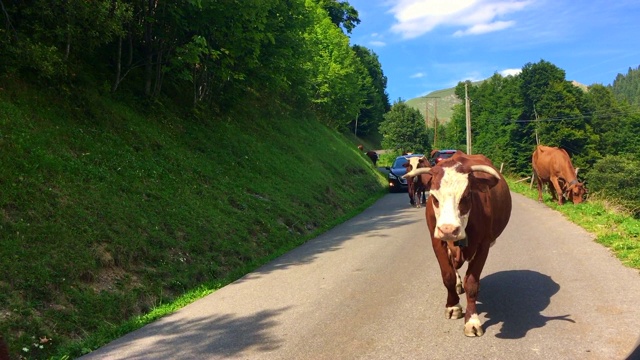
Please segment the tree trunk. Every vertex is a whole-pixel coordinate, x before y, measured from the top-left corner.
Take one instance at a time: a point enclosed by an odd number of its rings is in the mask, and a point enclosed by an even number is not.
[[[154,13],[154,0],[148,0],[148,4],[145,19],[145,32],[144,36],[145,46],[145,86],[144,90],[146,97],[151,95],[152,80],[153,72],[152,66],[153,58],[153,47],[152,43],[153,39],[152,32],[152,23],[150,20]]]
[[[114,93],[117,89],[121,80],[121,73],[122,43],[122,36],[119,36],[118,41],[117,49],[116,64],[116,72],[114,81],[112,87],[112,93]]]

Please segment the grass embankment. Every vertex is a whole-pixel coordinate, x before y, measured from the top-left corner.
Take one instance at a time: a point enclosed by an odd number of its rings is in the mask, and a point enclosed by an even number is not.
[[[361,211],[386,192],[386,181],[349,139],[304,116],[293,117],[266,113],[260,105],[220,118],[184,117],[169,109],[136,109],[95,93],[62,96],[14,86],[0,86],[0,330],[15,356],[36,359],[69,355],[72,359],[213,291]]]
[[[576,205],[570,203],[560,206],[552,199],[547,190],[543,195],[544,204],[563,214],[567,219],[583,228],[596,236],[596,241],[610,249],[622,263],[629,267],[640,270],[640,220],[634,218],[630,212],[618,206],[613,202],[597,196],[590,197],[587,202]],[[535,184],[531,189],[529,179],[525,182],[518,182],[512,179],[508,179],[510,190],[524,195],[537,201],[538,193]]]

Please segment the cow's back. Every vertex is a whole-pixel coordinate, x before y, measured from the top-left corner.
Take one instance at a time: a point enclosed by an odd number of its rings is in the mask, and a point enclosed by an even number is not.
[[[538,145],[535,150],[532,156],[532,166],[534,171],[538,177],[546,181],[549,180],[552,175],[559,176],[568,162],[570,165],[570,159],[566,151],[560,148]]]
[[[475,211],[477,218],[473,223],[478,224],[484,224],[491,223],[491,228],[492,232],[490,237],[492,241],[498,237],[506,227],[509,221],[512,208],[512,201],[508,185],[501,173],[500,176],[500,181],[486,193],[478,192],[474,194],[478,199],[481,204],[485,204],[482,212]],[[467,162],[471,165],[486,165],[490,166],[499,173],[497,169],[490,160],[483,155],[465,155]],[[485,173],[473,174],[476,176],[490,177],[491,175]]]

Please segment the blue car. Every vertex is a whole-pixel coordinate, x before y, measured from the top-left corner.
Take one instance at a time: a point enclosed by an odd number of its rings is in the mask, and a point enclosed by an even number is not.
[[[406,169],[403,165],[409,162],[409,158],[416,157],[423,157],[423,154],[411,154],[397,157],[393,162],[392,166],[385,168],[389,171],[388,178],[389,188],[390,192],[398,192],[407,191],[408,188],[406,179],[403,179],[402,176],[406,174]]]

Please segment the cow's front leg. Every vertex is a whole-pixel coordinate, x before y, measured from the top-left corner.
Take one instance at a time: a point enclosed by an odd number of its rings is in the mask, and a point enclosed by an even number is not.
[[[559,179],[556,177],[551,177],[551,179],[550,180],[553,185],[554,188],[557,195],[558,205],[562,205],[564,200],[563,195],[562,187],[560,186]]]
[[[465,316],[464,334],[469,337],[482,336],[484,332],[481,321],[477,313],[476,303],[479,291],[479,282],[482,269],[484,266],[488,254],[489,246],[488,244],[481,244],[481,245],[472,261],[469,264],[464,281],[464,287],[467,298],[467,306]]]
[[[459,277],[450,259],[446,243],[438,239],[433,239],[432,243],[436,257],[440,267],[443,281],[448,293],[445,311],[445,317],[448,319],[460,319],[463,315],[462,307],[459,303],[460,298],[456,289],[456,285],[458,281]]]

